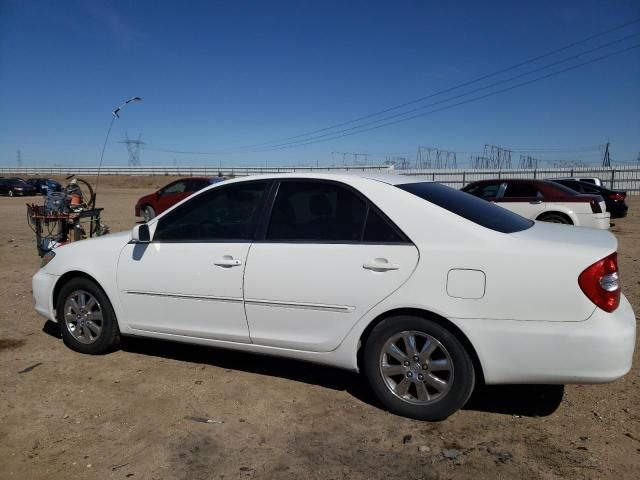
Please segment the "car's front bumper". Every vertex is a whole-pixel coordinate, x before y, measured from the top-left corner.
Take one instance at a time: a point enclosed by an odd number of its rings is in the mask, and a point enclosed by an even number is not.
[[[55,308],[53,304],[53,290],[57,281],[59,276],[47,273],[41,269],[32,277],[32,288],[35,305],[35,309],[39,314],[48,319],[53,321],[57,321],[55,317]]]
[[[587,320],[580,322],[552,322],[470,319],[456,319],[455,323],[464,331],[475,348],[482,366],[486,383],[491,384],[509,383],[554,384],[585,383],[601,383],[613,381],[623,376],[630,370],[636,341],[636,319],[629,301],[622,294],[620,306],[611,314],[597,308]]]

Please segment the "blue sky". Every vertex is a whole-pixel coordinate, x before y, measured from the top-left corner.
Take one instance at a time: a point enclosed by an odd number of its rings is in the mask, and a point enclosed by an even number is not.
[[[543,160],[600,161],[600,151],[581,148],[611,142],[612,159],[617,162],[634,162],[640,153],[640,48],[510,91],[388,127],[293,148],[264,149],[244,148],[304,133],[362,116],[471,80],[640,17],[640,2],[634,0],[502,2],[370,1],[274,1],[199,2],[80,0],[76,1],[0,0],[0,165],[16,165],[16,150],[20,149],[24,165],[97,165],[112,108],[128,97],[139,94],[145,102],[127,107],[114,126],[103,164],[126,165],[126,147],[117,141],[140,134],[147,145],[141,156],[143,165],[325,165],[332,162],[331,152],[368,152],[371,160],[383,161],[388,154],[414,158],[418,144],[462,152],[479,152],[486,143],[527,151]],[[476,88],[639,32],[639,22],[562,53],[467,88]],[[575,60],[582,61],[640,43],[640,35]],[[458,153],[458,163],[467,166],[470,153]],[[205,155],[166,152],[161,150],[211,152]]]

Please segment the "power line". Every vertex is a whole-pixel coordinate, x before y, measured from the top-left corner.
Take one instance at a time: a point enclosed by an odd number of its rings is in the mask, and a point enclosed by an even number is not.
[[[326,141],[362,133],[397,124],[449,109],[486,98],[546,79],[604,59],[612,57],[640,47],[640,44],[631,46],[572,66],[523,82],[479,96],[426,112],[421,113],[404,118],[351,132],[320,139],[306,141],[292,145],[288,145],[276,146],[255,151],[260,152],[293,148]]]
[[[402,103],[391,107],[346,121],[334,124],[323,128],[310,131],[300,134],[260,143],[238,147],[238,149],[251,148],[264,146],[308,136],[334,129],[397,110],[451,91],[468,86],[486,79],[499,75],[561,52],[582,44],[586,43],[594,39],[622,29],[634,24],[640,22],[640,17],[630,21],[599,33],[594,34],[582,39],[563,46],[526,60],[510,66],[445,89]]]
[[[279,149],[276,147],[282,147],[299,144],[306,144],[307,141],[316,140],[355,130],[372,125],[390,120],[394,118],[402,117],[411,113],[421,111],[434,106],[449,102],[456,99],[503,84],[508,83],[519,78],[528,76],[543,70],[565,63],[583,55],[605,48],[614,44],[622,42],[636,36],[640,35],[640,32],[625,37],[565,58],[535,69],[480,87],[422,106],[375,120],[351,127],[333,132],[292,142],[283,143],[255,150],[256,151],[268,151],[272,149]]]

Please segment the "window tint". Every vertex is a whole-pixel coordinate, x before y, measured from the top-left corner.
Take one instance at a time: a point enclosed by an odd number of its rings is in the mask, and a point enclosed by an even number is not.
[[[195,192],[200,190],[206,186],[208,185],[208,181],[204,180],[189,180],[187,183],[187,187],[186,191],[189,192]]]
[[[227,240],[252,240],[259,212],[266,189],[267,182],[243,183],[232,185],[207,191],[200,195],[196,195],[189,201],[160,219],[153,240],[166,241],[185,241],[189,242]]]
[[[355,194],[346,188],[332,183],[305,181],[285,181],[280,184],[273,208],[266,236],[267,240],[349,241],[360,241],[365,220],[366,206],[365,202]]]
[[[186,182],[184,181],[180,181],[175,183],[171,184],[163,189],[162,192],[164,194],[172,194],[181,193],[185,192],[186,188]]]
[[[464,191],[478,197],[483,198],[492,198],[496,197],[501,186],[502,182],[495,183],[474,185],[470,187],[465,188]]]
[[[511,233],[520,231],[530,228],[534,222],[492,203],[480,199],[466,193],[437,183],[421,182],[401,185],[396,186],[401,189],[406,191],[479,225],[503,233]]]
[[[382,243],[402,243],[406,241],[399,233],[372,208],[369,208],[366,221],[363,237],[363,242]]]
[[[581,182],[590,183],[595,185],[595,180],[591,178],[582,178],[578,180]]]
[[[508,183],[504,194],[504,198],[513,198],[534,197],[538,197],[538,190],[533,184],[518,182],[513,183]]]

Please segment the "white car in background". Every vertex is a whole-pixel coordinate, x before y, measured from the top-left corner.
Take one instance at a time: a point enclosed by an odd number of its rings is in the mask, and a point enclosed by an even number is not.
[[[290,174],[229,180],[200,191],[153,220],[126,232],[68,244],[44,256],[42,268],[32,277],[36,311],[58,324],[65,344],[80,353],[99,354],[115,348],[121,335],[143,336],[287,357],[363,372],[374,392],[389,410],[415,419],[442,420],[466,404],[477,380],[492,384],[517,383],[593,383],[614,381],[630,370],[635,344],[636,321],[631,306],[621,291],[616,255],[617,241],[609,232],[533,222],[490,203],[442,185],[399,175],[364,177],[334,174]]]
[[[567,187],[551,181],[524,179],[497,179],[477,181],[466,185],[462,190],[475,196],[497,204],[528,219],[600,229],[610,229],[610,214],[606,209],[606,203],[600,195],[580,194]]]

